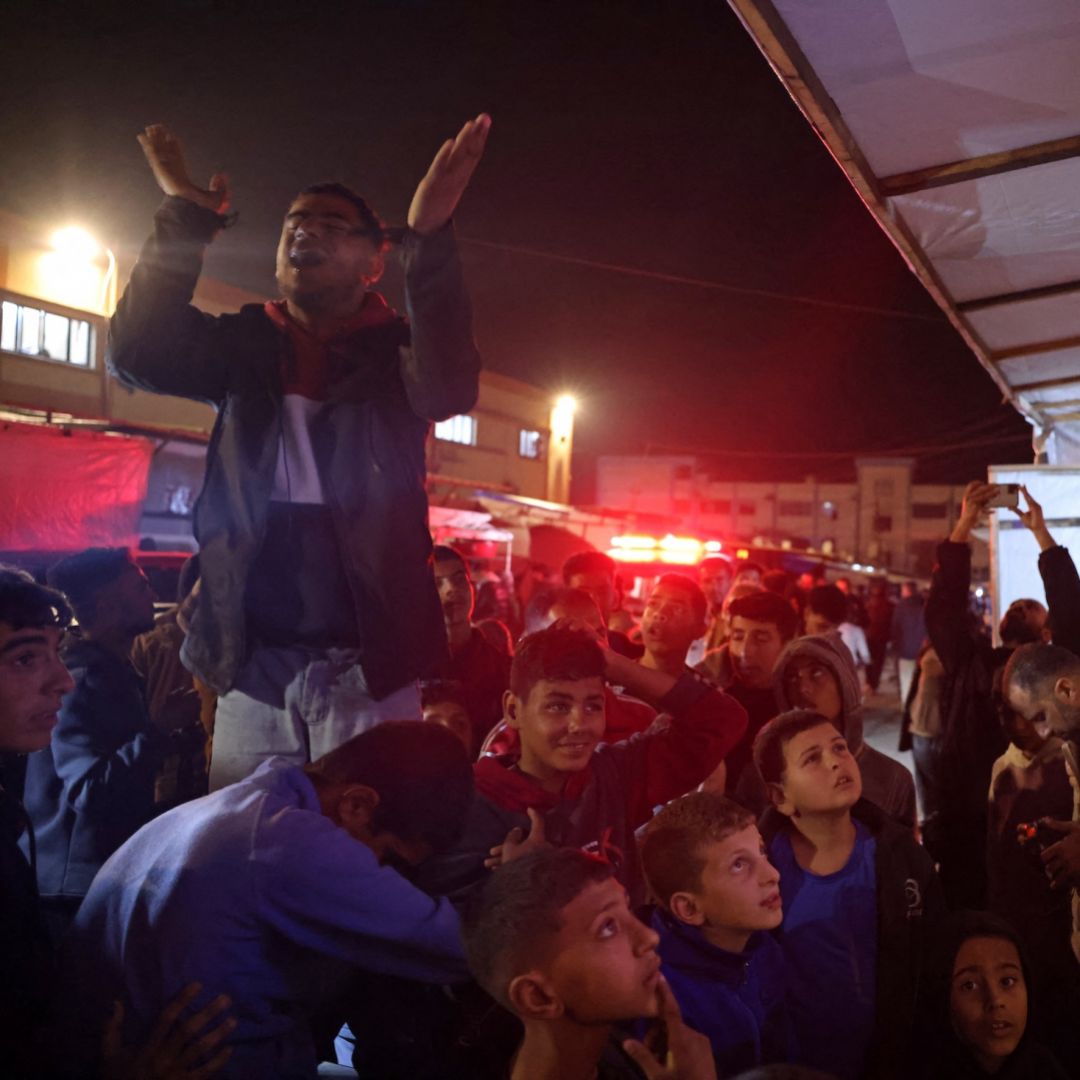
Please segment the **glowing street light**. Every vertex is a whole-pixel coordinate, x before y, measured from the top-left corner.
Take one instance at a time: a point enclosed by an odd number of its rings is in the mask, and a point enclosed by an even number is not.
[[[54,232],[50,239],[50,245],[53,250],[68,260],[80,262],[90,262],[98,256],[101,250],[99,244],[86,230],[76,226],[68,226]]]
[[[547,482],[548,498],[556,502],[566,503],[569,499],[570,485],[570,470],[575,412],[578,404],[573,395],[563,394],[556,399],[550,412],[550,440],[548,446],[548,477]]]
[[[38,266],[38,272],[44,298],[80,310],[91,310],[103,314],[108,314],[110,286],[114,283],[116,274],[116,261],[112,251],[102,245],[85,229],[73,225],[54,230],[49,240],[49,250],[42,254]],[[101,264],[103,255],[107,263],[103,272]]]

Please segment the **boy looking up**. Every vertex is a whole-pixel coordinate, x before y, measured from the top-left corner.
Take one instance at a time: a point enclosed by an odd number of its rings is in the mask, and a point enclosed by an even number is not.
[[[808,709],[827,717],[843,735],[858,764],[865,798],[908,827],[914,829],[916,814],[915,786],[911,774],[903,765],[867,744],[863,736],[863,709],[860,682],[854,659],[837,633],[798,638],[788,645],[775,666],[773,680],[781,711],[796,708]]]
[[[677,677],[643,667],[599,644],[591,632],[556,625],[524,638],[514,658],[503,712],[510,727],[517,731],[520,745],[505,754],[483,756],[473,768],[477,791],[461,841],[453,852],[424,866],[424,887],[433,894],[454,895],[476,886],[486,875],[484,864],[509,859],[542,842],[619,854],[616,875],[636,904],[644,898],[644,885],[637,857],[634,830],[650,818],[653,808],[696,787],[717,766],[744,731],[747,717],[738,703],[690,672]],[[666,719],[624,742],[601,743],[605,733],[605,677],[667,714]]]
[[[667,1070],[642,1044],[631,1042],[623,1047],[648,1076],[680,1080],[707,1080],[716,1076],[706,1040],[682,1025],[677,1006],[661,975],[656,934],[634,917],[609,863],[580,851],[542,848],[499,868],[485,885],[463,921],[463,936],[470,967],[481,986],[522,1020],[525,1033],[509,1074],[510,1080],[603,1080],[638,1075],[611,1039],[619,1021],[660,1017],[666,1026]]]
[[[924,918],[939,906],[938,888],[930,858],[906,830],[872,804],[861,799],[862,785],[859,766],[840,731],[825,717],[809,710],[794,710],[777,716],[756,736],[753,758],[774,805],[762,816],[761,827],[771,861],[778,871],[785,918],[778,937],[788,965],[790,1010],[802,1063],[831,1073],[841,1080],[896,1076],[911,1028],[921,960]]]
[[[678,676],[687,668],[687,653],[694,641],[704,633],[707,602],[703,592],[693,580],[681,574],[665,574],[658,579],[646,604],[641,623],[645,654],[641,661],[643,666]]]
[[[787,1012],[785,967],[782,952],[769,932],[781,924],[782,906],[778,873],[769,860],[751,812],[721,795],[697,791],[667,804],[646,827],[641,848],[642,867],[659,907],[651,923],[660,936],[662,969],[688,1025],[709,1037],[719,1075],[731,1076],[758,1065],[793,1060],[791,1030]]]

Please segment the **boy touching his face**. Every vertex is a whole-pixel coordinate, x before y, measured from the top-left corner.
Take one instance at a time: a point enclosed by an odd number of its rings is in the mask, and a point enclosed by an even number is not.
[[[820,713],[795,709],[777,717],[763,728],[754,742],[754,759],[773,803],[760,820],[771,863],[779,870],[785,920],[777,935],[788,966],[789,1006],[802,1063],[833,1074],[840,1080],[897,1075],[911,1028],[921,962],[925,919],[940,908],[939,890],[930,858],[905,828],[863,798],[859,765],[841,732]]]
[[[714,1080],[716,1075],[706,1039],[683,1026],[678,1009],[661,973],[656,934],[631,914],[626,895],[606,861],[576,850],[548,848],[531,852],[497,869],[471,904],[463,923],[463,936],[470,967],[481,986],[521,1020],[525,1032],[508,1075],[512,1080],[602,1080],[639,1075],[624,1055],[630,1056],[647,1076],[671,1080]],[[614,1036],[616,1024],[644,1017],[663,1022],[666,1047],[663,1064],[642,1044],[631,1041],[620,1048]]]
[[[719,1075],[730,1076],[758,1065],[794,1060],[791,1027],[787,1014],[785,965],[781,950],[769,932],[780,926],[783,913],[778,874],[770,862],[752,813],[721,795],[698,791],[667,804],[646,827],[641,848],[642,865],[653,894],[660,905],[651,923],[659,934],[662,969],[688,1025],[709,1037]]]

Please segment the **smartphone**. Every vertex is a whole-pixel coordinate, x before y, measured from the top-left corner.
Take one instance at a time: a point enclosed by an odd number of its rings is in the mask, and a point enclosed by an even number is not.
[[[989,508],[1018,509],[1019,505],[1020,484],[1000,484],[996,494],[985,504]]]

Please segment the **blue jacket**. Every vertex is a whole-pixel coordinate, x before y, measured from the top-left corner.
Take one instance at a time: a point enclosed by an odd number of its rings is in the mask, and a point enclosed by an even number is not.
[[[709,943],[699,929],[679,922],[663,911],[655,911],[651,925],[661,936],[658,950],[662,960],[662,971],[676,997],[686,1024],[710,1038],[719,1076],[732,1076],[758,1065],[788,1062],[796,1059],[792,1030],[786,1007],[786,973],[783,955],[775,939],[763,932],[754,933],[742,954],[732,953]]]
[[[38,886],[42,896],[84,896],[99,869],[112,853],[155,814],[155,780],[169,743],[165,735],[152,726],[146,707],[144,683],[130,664],[90,641],[78,641],[64,651],[64,660],[75,681],[74,689],[65,696],[49,746],[29,755],[23,800],[36,837]]]
[[[354,968],[438,983],[467,979],[456,913],[446,900],[432,900],[390,868],[380,866],[373,852],[323,815],[315,788],[303,769],[272,758],[245,780],[161,815],[132,837],[102,868],[82,905],[62,956],[63,1007],[71,1019],[73,1051],[83,1066],[91,1064],[103,1017],[113,999],[124,1000],[128,1013],[126,1041],[144,1039],[163,1006],[192,979],[203,983],[201,1003],[222,992],[230,996],[238,1025],[228,1041],[234,1050],[220,1077],[314,1077],[316,1061],[309,1016],[342,990]]]

